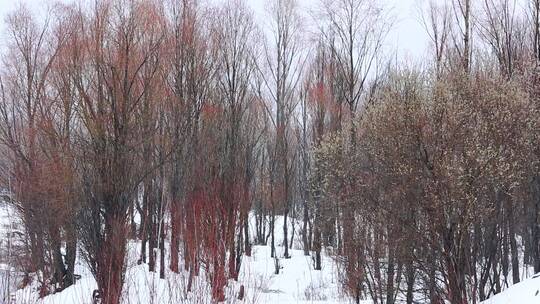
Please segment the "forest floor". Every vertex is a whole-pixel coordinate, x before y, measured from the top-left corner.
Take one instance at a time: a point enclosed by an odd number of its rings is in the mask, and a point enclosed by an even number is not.
[[[293,247],[290,251],[291,259],[279,258],[280,271],[278,275],[274,274],[275,268],[274,259],[270,257],[270,246],[253,246],[251,257],[243,257],[238,281],[229,280],[226,290],[226,303],[281,303],[285,304],[302,303],[328,304],[333,303],[351,303],[350,299],[343,295],[339,283],[335,261],[323,252],[322,259],[322,268],[319,272],[313,269],[313,259],[309,256],[305,256],[300,248],[300,234],[296,232]],[[128,244],[127,267],[123,292],[123,303],[132,304],[212,303],[210,287],[203,271],[194,280],[191,293],[186,292],[188,276],[187,272],[174,273],[167,271],[164,279],[159,279],[159,272],[149,272],[147,264],[136,264],[140,254],[140,243],[133,241]],[[92,291],[96,288],[96,284],[88,268],[82,259],[77,259],[76,273],[82,277],[77,283],[61,292],[47,296],[43,299],[37,299],[39,284],[35,283],[15,293],[14,299],[16,304],[92,304]],[[282,227],[283,219],[278,217],[276,223],[276,248],[278,257],[283,257],[282,234]],[[245,287],[245,298],[241,301],[237,299],[241,285]]]
[[[331,257],[323,252],[322,257],[322,269],[318,271],[314,270],[312,256],[305,256],[301,248],[301,234],[296,230],[290,259],[279,258],[280,273],[275,275],[275,260],[270,257],[270,246],[253,246],[251,257],[243,257],[238,281],[229,280],[226,290],[226,303],[297,304],[308,304],[352,303],[352,299],[343,294],[340,285],[336,263]],[[140,243],[132,240],[128,245],[128,253],[126,259],[126,271],[122,304],[173,304],[180,303],[199,304],[212,303],[210,286],[203,270],[194,280],[191,292],[186,292],[189,274],[186,272],[174,273],[167,271],[164,279],[159,279],[159,273],[149,271],[147,264],[137,264],[140,254]],[[92,291],[97,287],[91,273],[82,258],[77,258],[76,273],[82,277],[72,286],[61,292],[39,299],[38,292],[39,284],[36,282],[9,295],[6,291],[6,275],[11,268],[1,258],[6,256],[5,252],[9,231],[21,234],[21,222],[15,217],[16,212],[0,201],[0,304],[92,304]],[[540,303],[540,274],[510,287],[501,293],[483,302],[482,304]],[[275,230],[278,258],[283,256],[282,236],[283,218],[277,217]],[[237,299],[242,284],[245,289],[245,298],[241,301]],[[11,289],[15,287],[16,280],[12,272]],[[373,303],[364,300],[363,304]],[[251,228],[254,233],[254,221]],[[299,222],[295,227],[300,227]]]

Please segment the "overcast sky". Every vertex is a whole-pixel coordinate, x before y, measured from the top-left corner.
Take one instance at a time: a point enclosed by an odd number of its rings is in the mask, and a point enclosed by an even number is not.
[[[390,13],[396,20],[391,31],[386,41],[386,51],[397,55],[397,58],[415,61],[420,59],[425,53],[429,44],[427,35],[423,27],[420,22],[419,13],[419,7],[428,0],[382,0],[390,10]],[[0,0],[0,17],[1,15],[0,30],[1,35],[0,44],[3,48],[5,44],[5,27],[4,23],[5,15],[16,7],[21,2],[25,3],[38,13],[46,10],[47,5],[56,1],[48,0]],[[263,18],[265,13],[265,3],[269,0],[246,0],[253,8],[258,19]],[[300,0],[300,4],[307,18],[309,18],[308,11],[318,3],[318,0]],[[67,2],[71,0],[61,0]],[[216,2],[221,0],[212,0]]]

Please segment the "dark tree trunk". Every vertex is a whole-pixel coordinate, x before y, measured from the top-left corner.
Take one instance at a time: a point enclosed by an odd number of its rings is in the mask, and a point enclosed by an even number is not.
[[[135,209],[134,204],[131,204],[129,208],[130,229],[130,233],[129,237],[134,240],[137,236],[137,227],[135,221]]]
[[[74,272],[76,258],[77,246],[77,236],[75,228],[73,222],[69,222],[66,226],[66,235],[67,239],[66,242],[66,252],[65,261],[67,269],[66,270],[66,275],[64,278],[64,286],[68,287],[75,283]]]
[[[459,248],[455,245],[460,243],[461,238],[457,232],[453,232],[456,226],[452,224],[450,228],[444,228],[443,236],[444,244],[444,259],[447,278],[448,300],[453,304],[467,304],[464,276],[465,268],[461,263]]]
[[[534,193],[533,197],[534,203],[533,201],[534,208],[533,213],[534,211],[534,221],[532,224],[532,246],[534,265],[534,272],[539,274],[540,270],[540,175],[536,175],[532,182],[533,184],[533,193]]]
[[[147,245],[149,226],[148,227],[149,211],[149,195],[150,195],[147,181],[144,185],[144,191],[142,205],[141,224],[139,236],[141,240],[141,247],[140,258],[138,262],[139,264],[147,262]]]
[[[287,225],[288,220],[288,216],[289,210],[288,203],[286,203],[286,206],[284,214],[283,233],[283,237],[284,237],[283,241],[284,251],[284,258],[286,259],[290,258],[288,246],[288,223]]]
[[[406,303],[409,304],[413,304],[414,302],[414,290],[415,276],[415,272],[412,261],[410,259],[408,262],[407,260],[406,271],[406,287],[407,285],[406,292]]]
[[[113,215],[105,219],[105,226],[103,243],[101,245],[98,260],[97,281],[102,304],[120,304],[122,289],[124,278],[124,259],[126,246],[127,228],[124,222],[125,220],[123,215]]]
[[[389,240],[388,249],[388,260],[387,271],[386,294],[386,304],[393,304],[394,302],[394,283],[395,261],[395,251],[394,247],[390,242],[394,241],[390,239],[391,234],[392,233],[388,232],[389,236],[388,235]]]
[[[289,244],[289,248],[292,249],[294,244],[294,239],[296,230],[295,229],[295,220],[294,220],[296,217],[294,214],[291,220],[291,235]]]
[[[154,198],[155,198],[153,186],[152,187],[153,182],[149,180],[148,185],[148,198],[147,202],[148,206],[148,216],[147,220],[148,224],[148,233],[149,237],[148,242],[149,251],[148,256],[148,261],[149,271],[155,272],[156,261],[155,260],[156,256],[154,251],[157,246],[157,242],[156,237],[157,239],[156,218],[156,206]]]
[[[246,217],[243,224],[244,238],[244,247],[245,255],[249,257],[250,255],[251,257],[251,244],[249,238],[249,221],[248,217]]]
[[[164,222],[163,215],[160,220],[160,225],[159,231],[160,229],[160,239],[159,243],[160,255],[160,278],[163,279],[165,278],[165,257],[166,259],[165,250],[165,239],[166,235],[164,227]]]
[[[52,270],[53,274],[53,278],[52,283],[60,285],[59,290],[63,289],[67,286],[63,286],[63,281],[67,271],[63,259],[61,251],[60,234],[57,227],[53,225],[49,228],[49,232],[51,245],[53,268]]]
[[[270,227],[271,241],[271,256],[273,259],[276,255],[275,242],[274,230],[275,224],[275,211],[274,204],[272,196],[271,198],[272,202],[271,211]]]
[[[322,248],[321,239],[321,235],[317,224],[313,224],[315,225],[314,231],[314,235],[313,248],[315,252],[315,256],[314,267],[315,270],[321,270],[321,246]]]
[[[430,248],[429,252],[428,265],[428,274],[429,294],[430,302],[433,303],[437,303],[438,301],[437,291],[436,264],[435,248]]]
[[[236,249],[235,274],[234,280],[238,282],[238,276],[240,272],[242,259],[243,253],[242,255],[243,237],[243,229],[240,229],[238,233],[238,239]]]
[[[519,266],[519,259],[516,240],[515,227],[514,220],[513,207],[510,202],[508,209],[508,224],[509,232],[510,250],[511,256],[512,274],[513,284],[520,283]],[[511,199],[510,197],[506,198],[510,201]]]
[[[307,199],[304,199],[303,206],[303,220],[302,233],[303,251],[305,256],[309,256],[311,248],[308,239],[308,229],[309,215]]]
[[[173,195],[170,209],[171,215],[171,231],[170,254],[171,255],[170,262],[170,270],[178,274],[179,270],[179,255],[180,237],[180,233],[181,219],[179,209],[179,202],[175,195]]]

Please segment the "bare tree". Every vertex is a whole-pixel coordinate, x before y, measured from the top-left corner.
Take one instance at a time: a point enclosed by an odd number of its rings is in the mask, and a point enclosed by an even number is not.
[[[157,7],[143,2],[132,2],[128,5],[116,1],[94,4],[92,14],[79,13],[77,25],[79,29],[77,36],[72,38],[71,67],[79,106],[77,112],[81,125],[77,138],[79,177],[82,183],[84,196],[79,225],[85,256],[96,279],[102,303],[119,303],[124,279],[124,261],[128,231],[126,220],[129,209],[134,202],[136,191],[146,175],[154,170],[154,166],[142,167],[137,165],[141,160],[135,152],[144,147],[145,140],[152,140],[152,133],[146,134],[142,143],[137,136],[142,129],[141,122],[137,117],[145,106],[145,100],[155,101],[152,94],[158,73],[160,48],[164,35],[164,22]]]
[[[532,45],[534,57],[537,61],[540,60],[540,0],[530,0],[529,5],[531,13],[529,17],[532,30],[531,32],[532,40]]]
[[[525,40],[525,34],[521,27],[522,23],[516,13],[517,6],[516,1],[484,0],[484,10],[485,16],[480,25],[481,33],[490,46],[496,57],[502,72],[508,77],[512,77],[516,69],[518,69],[524,58]]]
[[[178,263],[180,240],[181,233],[185,232],[187,220],[192,216],[187,213],[185,198],[194,185],[185,181],[190,176],[193,164],[193,152],[187,148],[197,148],[198,125],[201,111],[209,93],[209,85],[214,69],[214,65],[209,44],[203,40],[204,35],[208,33],[208,24],[203,22],[204,10],[194,1],[175,0],[170,3],[171,16],[169,18],[172,49],[168,58],[170,69],[166,78],[169,90],[168,107],[168,118],[171,123],[169,133],[174,151],[171,158],[172,166],[169,179],[171,198],[170,210],[171,214],[171,270],[178,273]],[[194,249],[184,234],[184,251],[190,253],[185,259],[185,269],[195,268],[196,263],[191,256]],[[193,274],[198,270],[192,270]]]
[[[457,26],[458,33],[453,38],[454,44],[454,48],[457,52],[463,69],[467,75],[470,71],[471,52],[472,36],[472,25],[471,0],[452,0],[452,5]]]
[[[2,96],[0,107],[0,140],[7,149],[11,165],[9,174],[13,176],[17,200],[17,206],[22,213],[29,239],[30,262],[23,269],[28,272],[40,272],[42,285],[40,292],[41,297],[49,292],[48,280],[62,289],[72,283],[72,278],[64,281],[67,271],[61,253],[61,230],[67,222],[63,222],[65,214],[59,210],[68,211],[70,196],[63,187],[69,188],[69,181],[62,179],[68,176],[66,156],[62,147],[55,146],[57,138],[65,143],[70,140],[55,134],[56,118],[51,116],[51,102],[54,94],[49,89],[50,79],[57,57],[67,38],[67,33],[55,22],[60,22],[60,18],[48,12],[43,23],[38,23],[27,8],[22,5],[6,18],[9,34],[9,50],[3,58],[3,63],[6,68],[0,78]],[[70,258],[68,267],[72,274],[74,259]],[[52,179],[47,171],[56,172],[57,180]],[[74,249],[71,245],[68,252],[72,255]]]
[[[422,12],[421,17],[422,23],[430,38],[435,52],[435,64],[437,77],[441,77],[446,58],[448,46],[448,40],[451,33],[451,19],[450,10],[448,6],[444,4],[438,5],[433,1],[430,1],[427,12]]]
[[[384,40],[390,28],[390,22],[383,8],[374,1],[368,0],[355,1],[351,0],[341,0],[337,1],[321,1],[322,15],[325,21],[322,25],[321,32],[334,57],[338,62],[336,68],[342,76],[341,95],[351,115],[355,112],[359,103],[366,91],[369,78],[373,76],[380,55]]]
[[[259,70],[262,76],[265,92],[265,96],[270,103],[267,107],[268,113],[272,118],[272,123],[275,129],[275,143],[271,151],[272,161],[270,170],[271,200],[272,205],[270,226],[271,238],[271,256],[277,258],[275,251],[274,231],[275,215],[277,203],[281,203],[283,207],[284,221],[283,229],[284,239],[284,257],[289,259],[288,232],[288,217],[290,209],[292,171],[293,165],[290,161],[289,132],[292,121],[292,116],[299,101],[296,97],[300,78],[301,61],[300,36],[301,25],[298,14],[297,2],[293,0],[277,0],[271,2],[270,11],[272,34],[270,44],[265,44],[264,51],[264,62],[259,64]],[[271,106],[275,106],[275,113],[271,113]]]
[[[227,226],[225,237],[228,241],[229,251],[229,276],[236,279],[238,274],[240,257],[243,252],[237,252],[235,245],[235,232],[239,223],[242,231],[247,220],[249,207],[248,196],[250,185],[250,172],[251,154],[254,146],[244,141],[241,127],[246,118],[248,109],[255,96],[251,90],[252,77],[255,72],[255,47],[254,43],[257,39],[255,25],[251,13],[242,1],[228,1],[218,12],[219,17],[214,26],[216,35],[217,55],[217,71],[218,95],[222,101],[226,120],[225,127],[223,172],[221,177],[222,183],[222,199],[228,211],[226,216]],[[244,232],[247,243],[249,242],[248,229]],[[244,235],[240,233],[238,238],[239,242]]]

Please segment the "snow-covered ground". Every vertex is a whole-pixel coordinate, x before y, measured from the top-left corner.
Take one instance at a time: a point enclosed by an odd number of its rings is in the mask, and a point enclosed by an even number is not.
[[[311,256],[304,256],[301,249],[300,234],[297,230],[293,247],[290,251],[291,259],[279,258],[280,274],[274,274],[275,262],[270,256],[270,246],[253,246],[251,257],[243,257],[238,281],[229,281],[226,291],[226,303],[259,303],[308,304],[352,303],[352,300],[343,294],[339,283],[335,261],[323,252],[322,270],[318,271],[314,270]],[[135,304],[212,303],[210,287],[203,271],[194,280],[191,292],[187,292],[188,272],[175,273],[167,272],[165,279],[160,279],[158,273],[150,272],[146,264],[138,265],[140,243],[133,241],[128,244],[127,265],[122,303]],[[15,301],[10,303],[7,297],[0,296],[0,304],[92,304],[92,291],[97,287],[90,272],[82,259],[77,259],[76,271],[81,277],[76,284],[61,292],[39,299],[37,283],[15,292],[11,298]],[[540,303],[540,274],[508,288],[501,293],[481,303],[484,304],[507,304],[514,303],[525,304]],[[7,236],[6,232],[13,229],[13,223],[17,223],[14,210],[7,209],[5,204],[0,203],[0,241],[5,242]],[[278,217],[276,223],[276,248],[278,257],[283,256],[282,237],[283,217]],[[0,260],[0,288],[4,288],[2,278],[10,268]],[[245,289],[245,298],[241,301],[236,298],[242,285]],[[364,300],[363,304],[372,303]],[[523,270],[522,275],[527,275]],[[295,227],[301,227],[299,223]]]
[[[295,244],[290,252],[291,259],[279,258],[279,264],[281,268],[279,274],[274,275],[275,261],[270,256],[270,246],[252,246],[252,257],[243,256],[238,282],[230,280],[226,290],[226,303],[315,303],[319,304],[342,303],[349,303],[350,299],[342,295],[337,275],[336,264],[331,258],[323,253],[322,270],[318,271],[313,269],[313,262],[311,256],[304,256],[300,246],[300,234],[296,232]],[[136,304],[212,303],[210,287],[206,279],[203,270],[195,279],[191,292],[186,292],[188,273],[184,272],[177,274],[168,272],[165,279],[160,279],[158,273],[149,272],[146,264],[138,265],[136,262],[139,256],[140,244],[136,242],[130,242],[128,248],[127,269],[123,291],[123,303]],[[59,293],[48,296],[40,300],[37,296],[37,284],[16,292],[16,304],[32,304],[36,303],[49,304],[91,304],[92,293],[96,286],[95,281],[82,260],[78,259],[76,273],[81,275],[81,279],[74,285]],[[283,220],[280,216],[276,222],[276,248],[278,256],[283,256],[282,237],[282,224]],[[242,285],[245,289],[245,297],[243,301],[238,301],[237,296]]]
[[[3,200],[6,193],[0,191],[0,304],[8,303],[10,296],[10,292],[14,290],[17,286],[18,278],[14,269],[10,264],[14,261],[13,260],[15,246],[20,245],[22,233],[22,224],[16,215],[17,213],[14,208]]]
[[[482,302],[482,304],[531,304],[540,303],[540,273],[533,276],[532,277],[512,286],[500,293]]]
[[[279,275],[274,275],[274,260],[270,258],[269,246],[254,246],[252,257],[244,257],[238,282],[230,281],[227,290],[227,303],[319,303],[347,303],[348,301],[340,295],[339,288],[333,261],[326,257],[323,261],[323,269],[319,271],[313,271],[311,258],[304,256],[302,250],[292,250],[290,259],[280,259],[281,270]],[[211,303],[210,290],[202,272],[195,281],[192,293],[186,293],[187,279],[187,273],[174,274],[168,272],[165,279],[160,279],[159,274],[148,271],[147,265],[137,265],[132,262],[128,267],[123,297],[125,303],[154,303],[158,304],[181,303]],[[19,290],[16,295],[16,303],[25,304],[41,303],[46,304],[57,304],[72,303],[91,304],[92,291],[96,288],[96,283],[88,272],[73,286],[59,293],[49,296],[42,300],[38,300],[35,286]],[[241,284],[245,286],[245,300],[241,302],[236,299]],[[132,243],[130,249],[135,247],[136,243]]]
[[[252,293],[259,293],[259,303],[325,303],[348,302],[341,293],[334,262],[323,254],[322,271],[317,271],[313,270],[313,264],[311,258],[303,255],[303,251],[299,250],[292,250],[290,259],[280,259],[279,263],[282,268],[278,275],[274,275],[274,261],[269,259],[270,251],[268,246],[255,246],[253,257],[247,258],[243,268],[243,277],[241,281],[247,282],[261,282]]]

